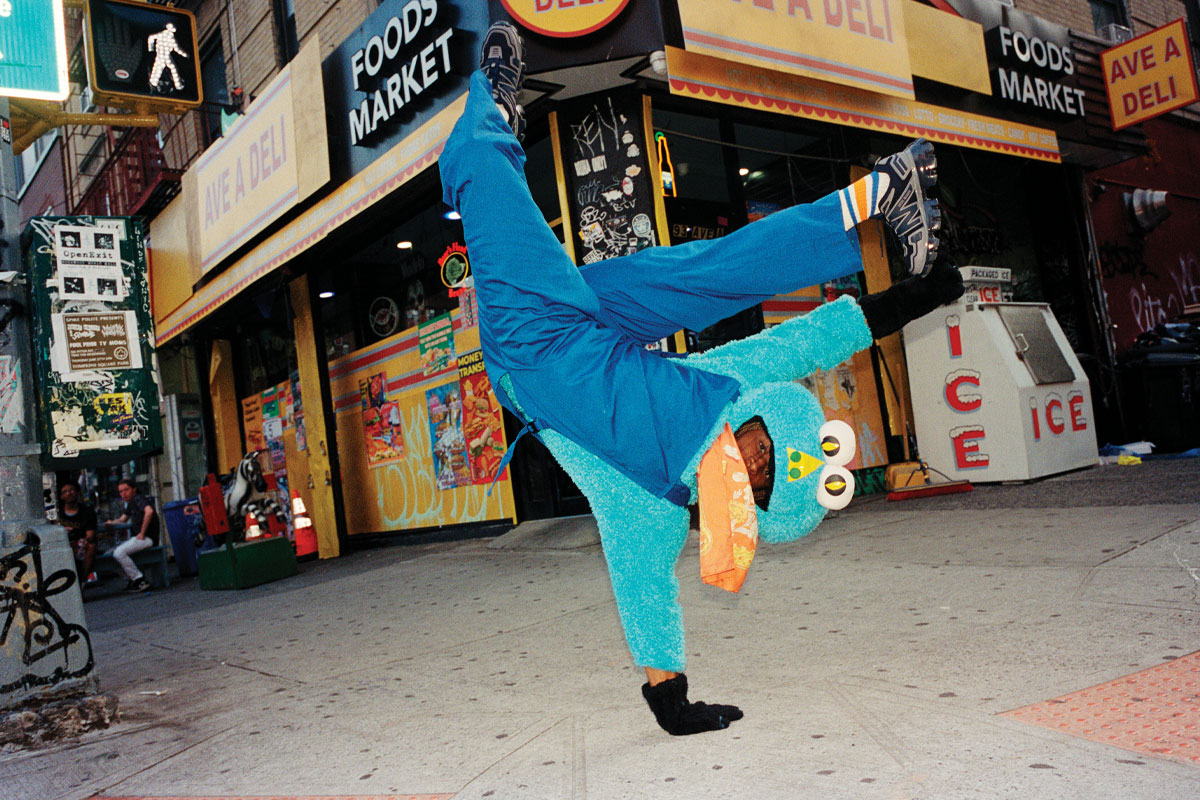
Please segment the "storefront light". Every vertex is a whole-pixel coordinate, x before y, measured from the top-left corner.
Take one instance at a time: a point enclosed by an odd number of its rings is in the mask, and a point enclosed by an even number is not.
[[[413,243],[410,241],[404,240],[406,241],[399,241],[396,246],[400,249],[405,250],[413,248]]]
[[[335,293],[332,291],[324,291],[318,294],[320,299],[329,299],[334,297]]]
[[[743,177],[747,176],[748,175],[750,171],[748,168],[743,167],[739,169],[739,175]]]
[[[462,219],[460,215],[457,211],[450,210],[444,214],[444,218],[448,220],[455,221]]]

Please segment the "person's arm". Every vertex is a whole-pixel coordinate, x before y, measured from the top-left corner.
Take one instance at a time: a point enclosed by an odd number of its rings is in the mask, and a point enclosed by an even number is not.
[[[137,535],[138,540],[144,539],[146,533],[155,514],[154,508],[148,503],[144,507],[142,517]]]
[[[102,525],[110,527],[112,526],[123,524],[129,521],[129,517],[128,513],[122,513],[121,516],[115,519],[105,521]]]
[[[790,381],[810,374],[819,369],[831,369],[855,353],[870,346],[872,335],[862,312],[852,297],[844,297],[826,304],[801,317],[797,317],[747,338],[727,343],[702,353],[689,355],[686,360],[689,365],[735,378],[744,384],[755,385],[778,381]]]

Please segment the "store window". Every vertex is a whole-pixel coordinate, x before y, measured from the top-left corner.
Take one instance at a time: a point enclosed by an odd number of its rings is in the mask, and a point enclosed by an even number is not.
[[[453,245],[463,245],[462,226],[433,195],[426,195],[424,206],[411,215],[398,214],[403,220],[376,234],[366,243],[347,242],[335,268],[324,269],[317,276],[317,300],[325,332],[327,358],[337,358],[457,308],[458,299],[450,297],[449,287],[443,282],[439,262]]]
[[[237,387],[239,398],[258,393],[284,382],[296,368],[295,342],[290,320],[291,314],[289,297],[286,287],[280,286],[251,297],[250,306],[236,324],[231,338],[239,383]]]
[[[222,136],[221,107],[230,104],[230,98],[226,76],[226,64],[219,30],[202,46],[200,52],[202,81],[205,94],[205,104],[201,111],[204,142],[206,147]]]
[[[1108,25],[1128,25],[1128,15],[1124,0],[1088,0],[1094,24],[1094,29],[1097,33],[1102,32]]]
[[[273,9],[278,39],[278,46],[281,64],[288,64],[299,51],[299,45],[293,0],[274,0]]]

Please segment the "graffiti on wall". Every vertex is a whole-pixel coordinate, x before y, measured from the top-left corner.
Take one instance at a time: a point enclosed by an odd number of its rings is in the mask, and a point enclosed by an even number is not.
[[[25,544],[0,557],[0,651],[10,663],[20,663],[25,670],[23,674],[0,685],[0,694],[26,689],[51,686],[89,674],[94,668],[93,653],[89,635],[85,627],[67,621],[54,607],[53,599],[73,586],[77,578],[73,569],[64,569],[45,576],[42,562],[40,538],[30,532]]]
[[[490,501],[481,487],[470,490],[443,491],[439,488],[434,462],[424,458],[410,458],[402,462],[371,471],[378,507],[385,530],[485,521],[489,518],[487,508]],[[405,407],[402,412],[404,438],[415,452],[432,452],[431,426],[425,409],[414,404]],[[502,492],[495,492],[494,498],[502,498]]]
[[[1167,270],[1166,280],[1159,280],[1153,289],[1148,288],[1145,281],[1136,282],[1128,291],[1129,305],[1138,333],[1150,330],[1160,323],[1173,321],[1184,311],[1185,306],[1200,304],[1200,261],[1193,252],[1178,255],[1178,262]]]

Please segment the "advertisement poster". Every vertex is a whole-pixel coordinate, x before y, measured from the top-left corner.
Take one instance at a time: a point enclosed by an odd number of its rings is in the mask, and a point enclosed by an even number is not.
[[[507,447],[503,427],[502,410],[493,392],[484,364],[481,350],[476,350],[458,357],[459,382],[463,413],[463,432],[466,443],[471,482],[475,484],[491,484]]]
[[[434,375],[448,369],[455,357],[454,346],[454,331],[450,313],[446,313],[433,318],[418,328],[419,347],[422,366],[424,376]]]
[[[283,436],[284,422],[283,417],[278,417],[263,418],[263,435],[265,446],[269,453],[270,461],[270,471],[275,472],[286,469],[286,461]]]
[[[439,489],[448,489],[471,484],[471,476],[467,461],[466,445],[463,430],[459,383],[455,382],[426,391],[430,424],[431,440],[436,484]]]
[[[10,434],[19,432],[24,424],[25,408],[21,383],[19,363],[10,355],[1,355],[0,360],[0,433]]]
[[[291,424],[295,424],[296,438],[296,447],[298,451],[307,451],[306,434],[303,411],[299,372],[295,371],[290,374],[291,392]]]
[[[37,383],[37,402],[24,398],[28,407],[12,410],[16,389],[7,381],[10,370],[0,365],[0,408],[6,412],[0,419],[0,432],[12,424],[14,415],[30,426],[36,421],[44,448],[40,456],[44,469],[56,471],[108,466],[154,452],[162,447],[162,416],[159,411],[160,381],[152,366],[154,326],[149,298],[144,220],[132,217],[34,216],[24,231],[25,243],[16,259],[24,253],[29,266],[30,308],[32,362]]]
[[[277,394],[277,387],[272,387],[261,392],[262,401],[261,405],[263,419],[275,418],[280,416]]]
[[[112,228],[106,228],[61,225],[54,227],[54,249],[58,271],[58,286],[62,300],[115,301],[124,299],[128,293],[123,279],[118,236]]]
[[[259,451],[265,449],[265,441],[263,433],[262,401],[262,394],[255,394],[242,400],[243,427],[246,452]]]
[[[95,313],[56,313],[51,315],[51,324],[55,339],[52,354],[52,365],[64,382],[94,381],[95,377],[87,374],[91,371],[137,369],[142,367],[141,351],[139,346],[136,314],[132,310]]]
[[[279,416],[284,422],[284,429],[291,427],[293,423],[293,412],[291,392],[291,385],[290,381],[284,381],[277,385],[275,389],[277,402],[279,407]]]
[[[369,469],[399,462],[405,458],[405,450],[401,419],[397,405],[387,400],[387,382],[386,373],[380,372],[359,383],[362,407],[366,457]]]

